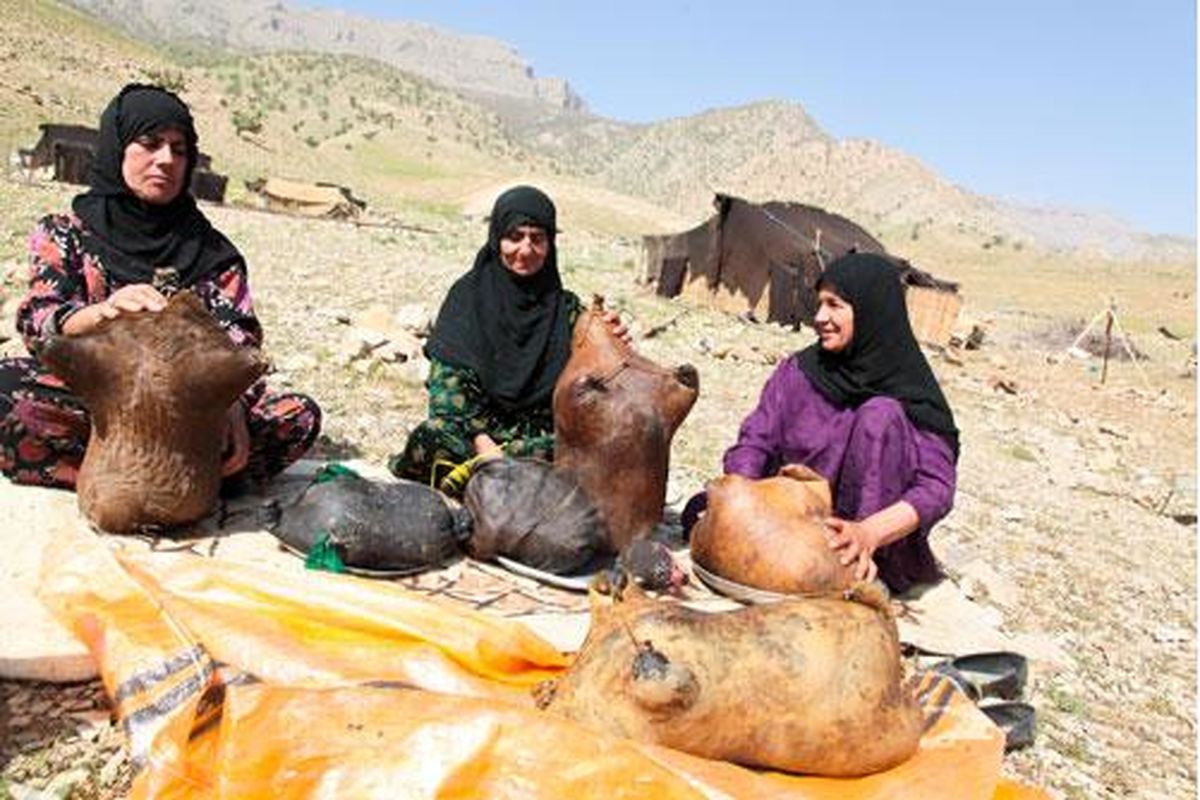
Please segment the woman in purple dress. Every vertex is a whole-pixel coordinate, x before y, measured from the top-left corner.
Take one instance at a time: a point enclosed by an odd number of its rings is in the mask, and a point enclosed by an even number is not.
[[[894,593],[943,577],[928,544],[929,530],[952,508],[959,443],[952,412],[912,333],[898,271],[889,260],[873,254],[851,254],[831,263],[817,284],[819,305],[813,321],[820,341],[781,363],[765,384],[757,408],[742,422],[737,442],[724,455],[724,472],[756,479],[775,475],[784,464],[801,462],[827,478],[834,494],[834,516],[826,521],[832,533],[829,545],[840,553],[843,564],[856,564],[856,576],[861,580],[882,579]],[[703,509],[703,495],[698,495],[684,512],[685,529]]]

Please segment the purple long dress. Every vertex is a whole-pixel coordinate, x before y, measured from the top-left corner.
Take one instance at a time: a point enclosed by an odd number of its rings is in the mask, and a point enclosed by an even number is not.
[[[877,550],[874,557],[882,580],[897,594],[915,584],[934,582],[943,576],[928,545],[929,530],[951,510],[956,484],[956,460],[950,445],[942,436],[914,426],[899,402],[889,397],[873,397],[855,408],[835,405],[815,388],[791,357],[782,362],[765,384],[758,405],[741,425],[737,442],[724,455],[724,472],[757,479],[772,476],[786,463],[803,463],[827,478],[833,491],[836,516],[858,521],[903,499],[917,511],[920,528],[907,536]]]

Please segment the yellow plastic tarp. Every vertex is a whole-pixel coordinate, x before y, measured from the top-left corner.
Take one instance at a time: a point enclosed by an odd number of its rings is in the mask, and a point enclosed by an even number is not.
[[[57,540],[46,552],[41,598],[90,648],[126,732],[136,773],[133,796],[147,798],[737,798],[954,798],[992,800],[1045,797],[1042,792],[999,778],[1004,736],[948,680],[928,674],[917,690],[928,724],[916,756],[889,771],[857,779],[834,779],[761,772],[594,732],[532,706],[531,687],[562,672],[570,660],[520,624],[414,594],[396,585],[321,572],[292,573],[184,554],[114,553],[97,537],[81,532]]]

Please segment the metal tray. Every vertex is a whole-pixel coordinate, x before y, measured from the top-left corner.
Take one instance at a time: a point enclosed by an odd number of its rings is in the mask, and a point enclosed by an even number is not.
[[[755,588],[726,579],[708,571],[693,561],[692,568],[698,579],[715,592],[739,601],[754,604],[768,603],[797,598],[802,596],[774,592],[769,590]]]
[[[579,592],[587,592],[595,576],[610,567],[612,563],[611,557],[599,561],[595,560],[585,568],[585,571],[577,575],[558,575],[538,569],[496,554],[495,559],[498,564],[513,573],[558,588]]]

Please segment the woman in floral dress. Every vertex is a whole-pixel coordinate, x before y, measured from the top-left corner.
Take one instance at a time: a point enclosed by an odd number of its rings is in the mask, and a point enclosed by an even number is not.
[[[207,221],[187,189],[198,155],[198,139],[189,109],[175,94],[154,86],[131,84],[123,88],[103,112],[90,189],[73,200],[71,212],[43,217],[31,235],[30,287],[17,312],[17,328],[32,354],[36,340],[45,335],[81,335],[122,314],[161,311],[169,294],[185,288],[194,292],[237,346],[260,347],[264,334],[253,310],[245,262],[238,250]],[[89,415],[77,397],[33,356],[0,360],[0,471],[18,483],[73,489],[90,431]],[[317,404],[305,395],[272,393],[259,380],[228,411],[222,472],[226,494],[266,480],[303,455],[317,438],[322,418]]]

